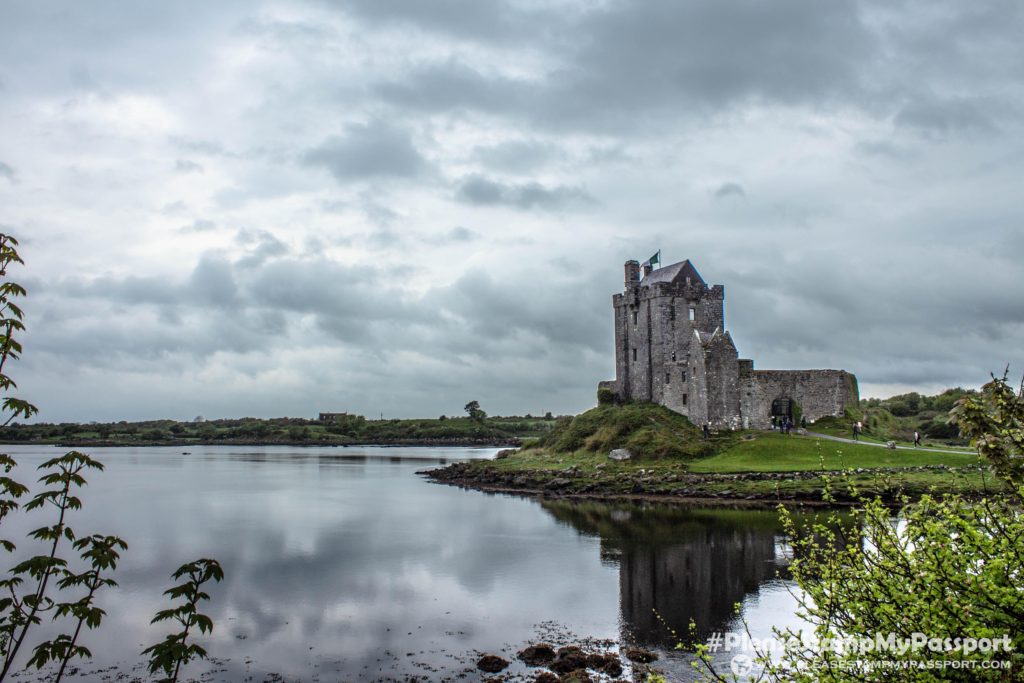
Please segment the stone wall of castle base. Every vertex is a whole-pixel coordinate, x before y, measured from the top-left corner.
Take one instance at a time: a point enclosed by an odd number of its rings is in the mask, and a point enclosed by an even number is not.
[[[755,428],[770,428],[773,402],[777,399],[788,399],[799,404],[804,417],[809,421],[828,416],[842,416],[847,407],[854,407],[858,404],[859,396],[856,377],[850,373],[840,370],[755,370],[740,373],[740,410],[744,427]]]

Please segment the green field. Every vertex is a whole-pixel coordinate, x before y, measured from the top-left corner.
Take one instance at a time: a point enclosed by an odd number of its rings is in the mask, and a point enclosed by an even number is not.
[[[843,443],[811,436],[785,435],[777,432],[721,430],[707,439],[684,417],[655,404],[602,405],[571,419],[560,419],[548,433],[526,447],[492,461],[479,461],[458,466],[462,484],[505,489],[541,490],[559,495],[651,495],[672,497],[799,501],[821,501],[825,479],[817,473],[825,471],[840,499],[852,500],[853,490],[895,501],[904,493],[913,497],[928,493],[955,492],[978,496],[998,486],[975,453],[947,450],[941,452],[904,448],[893,450],[864,443]],[[627,448],[633,456],[624,462],[610,459],[610,451]]]
[[[743,440],[715,455],[693,461],[689,464],[689,470],[695,472],[774,472],[815,470],[826,469],[915,467],[930,465],[943,465],[958,467],[981,464],[977,453],[948,451],[943,453],[903,449],[893,450],[875,446],[842,443],[802,436],[787,436],[780,433],[760,433]]]

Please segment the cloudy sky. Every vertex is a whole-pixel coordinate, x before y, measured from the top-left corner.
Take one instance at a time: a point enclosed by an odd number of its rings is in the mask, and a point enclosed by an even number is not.
[[[1024,6],[1016,2],[819,2],[815,0],[268,0],[147,2],[7,0],[0,7],[0,226],[21,239],[26,266],[15,274],[29,289],[24,359],[10,370],[45,421],[297,415],[337,409],[391,417],[454,414],[473,398],[491,413],[575,412],[593,405],[596,382],[614,376],[610,296],[622,288],[622,263],[661,250],[666,264],[689,257],[708,281],[726,285],[726,320],[741,353],[762,368],[833,367],[857,373],[863,397],[980,383],[1007,364],[1024,371],[1024,191]]]

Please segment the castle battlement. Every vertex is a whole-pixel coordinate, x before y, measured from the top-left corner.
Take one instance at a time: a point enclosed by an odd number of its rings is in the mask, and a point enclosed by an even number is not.
[[[773,415],[788,414],[796,402],[808,419],[840,414],[859,400],[855,376],[842,370],[754,370],[753,360],[741,359],[724,319],[724,286],[707,284],[689,260],[641,273],[638,261],[626,261],[624,291],[612,296],[615,331],[616,379],[599,385],[612,390],[622,400],[654,401],[689,417],[696,425],[710,423],[716,427],[769,427]]]

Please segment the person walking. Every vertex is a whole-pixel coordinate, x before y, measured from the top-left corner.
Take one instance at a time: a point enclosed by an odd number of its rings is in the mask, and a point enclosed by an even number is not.
[[[916,447],[920,447],[921,443],[921,439],[920,435],[918,431],[914,431],[914,446]]]
[[[702,427],[703,435],[705,440],[709,439],[710,435],[710,422],[705,422]]]
[[[853,424],[852,430],[853,440],[859,441],[859,437],[861,428],[861,423],[858,421]]]

